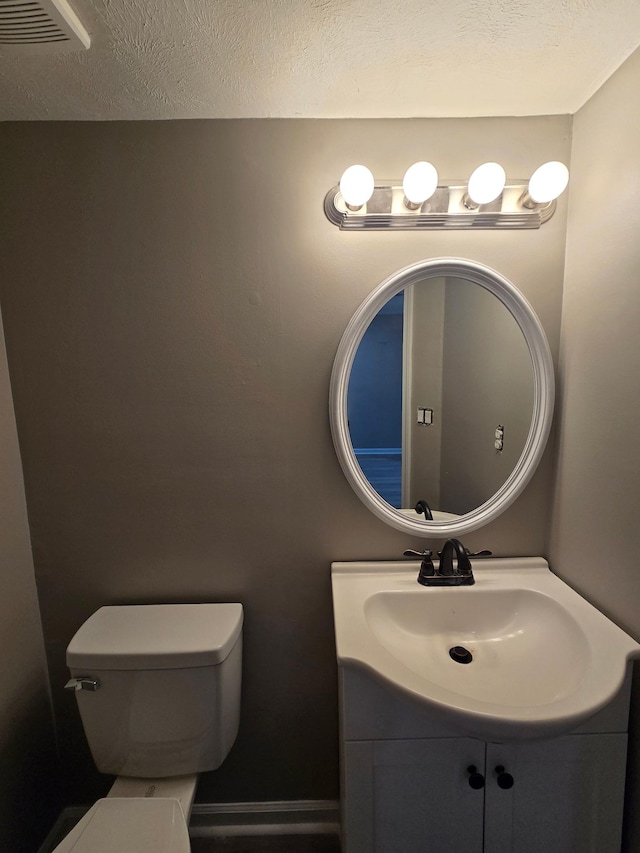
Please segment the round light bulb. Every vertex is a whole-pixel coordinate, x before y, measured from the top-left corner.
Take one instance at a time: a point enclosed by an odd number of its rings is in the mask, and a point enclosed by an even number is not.
[[[502,166],[494,162],[487,162],[476,168],[469,179],[467,192],[470,199],[477,205],[487,204],[495,200],[503,191],[506,181],[506,175]]]
[[[534,202],[539,204],[549,202],[557,198],[564,190],[568,184],[569,174],[567,167],[562,163],[558,161],[551,161],[542,165],[534,172],[529,181],[528,190],[529,195]]]
[[[437,171],[431,163],[423,161],[419,161],[410,166],[405,173],[403,180],[403,189],[406,201],[412,206],[417,207],[421,205],[434,194],[438,184],[438,176]]]
[[[345,170],[340,180],[340,192],[347,206],[352,209],[360,209],[371,197],[374,190],[374,179],[373,175],[369,169],[362,165],[352,165]]]

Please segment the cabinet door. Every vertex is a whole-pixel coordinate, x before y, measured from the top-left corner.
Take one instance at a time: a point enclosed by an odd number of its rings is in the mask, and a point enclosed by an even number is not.
[[[622,811],[624,794],[627,736],[623,734],[572,735],[551,740],[504,745],[487,744],[485,853],[619,853],[621,844]],[[502,767],[513,779],[513,786],[506,789],[499,787],[495,767]],[[509,783],[508,778],[503,777],[502,784]]]
[[[444,738],[440,739],[374,742],[373,747],[373,763],[371,785],[373,808],[374,844],[366,853],[483,853],[484,790],[471,788],[467,767],[474,765],[484,774],[484,743],[470,739]]]

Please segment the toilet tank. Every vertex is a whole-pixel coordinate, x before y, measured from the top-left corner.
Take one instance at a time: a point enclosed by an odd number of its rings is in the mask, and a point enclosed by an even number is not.
[[[238,603],[103,606],[81,626],[67,648],[67,663],[74,679],[88,677],[98,682],[97,690],[76,689],[75,693],[85,733],[97,768],[103,773],[126,776],[157,777],[184,775],[216,769],[223,761],[234,743],[238,731],[240,707],[243,607]]]

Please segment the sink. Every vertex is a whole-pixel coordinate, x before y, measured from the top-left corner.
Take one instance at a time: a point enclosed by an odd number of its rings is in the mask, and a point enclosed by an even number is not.
[[[584,678],[588,667],[588,641],[578,622],[552,599],[536,591],[512,589],[441,589],[436,596],[422,596],[419,591],[377,592],[364,601],[365,617],[369,628],[378,641],[398,662],[425,680],[475,700],[519,707],[546,705],[574,692]],[[448,652],[455,647],[462,647],[470,653],[472,665],[458,665]]]
[[[362,668],[395,690],[408,695],[447,722],[479,737],[518,738],[546,737],[570,731],[607,705],[622,687],[629,659],[640,656],[640,645],[552,573],[543,558],[473,560],[475,586],[451,588],[420,586],[416,581],[420,562],[385,562],[333,563],[332,576],[338,664]]]

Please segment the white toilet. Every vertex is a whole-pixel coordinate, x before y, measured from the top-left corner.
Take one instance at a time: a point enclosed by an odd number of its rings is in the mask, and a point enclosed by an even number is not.
[[[190,846],[187,828],[199,773],[219,768],[232,746],[238,732],[240,704],[243,608],[239,603],[107,606],[99,609],[80,627],[67,648],[67,661],[72,677],[66,686],[75,691],[85,733],[98,771],[119,776],[105,799],[100,799],[56,848],[54,853],[177,853],[188,853]]]

